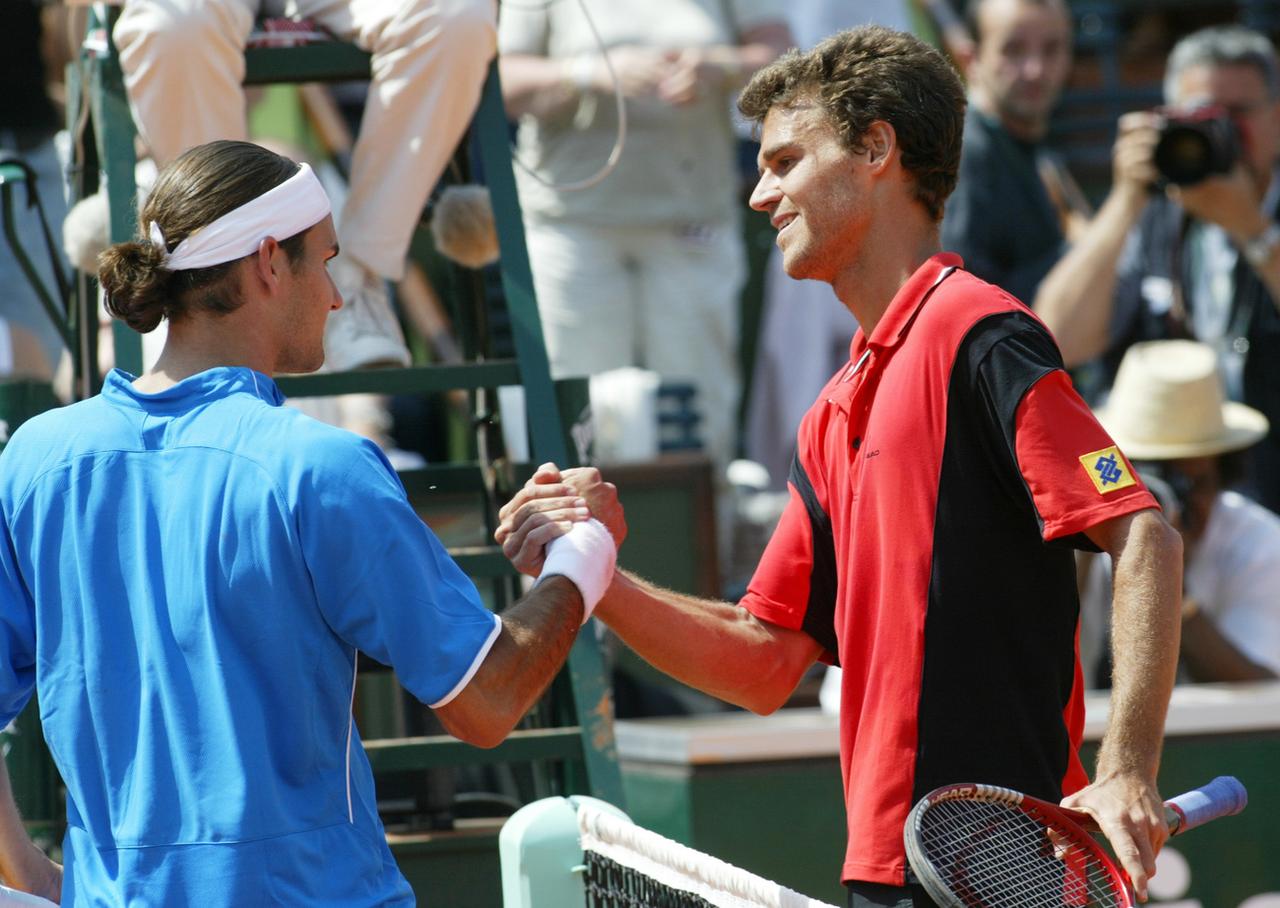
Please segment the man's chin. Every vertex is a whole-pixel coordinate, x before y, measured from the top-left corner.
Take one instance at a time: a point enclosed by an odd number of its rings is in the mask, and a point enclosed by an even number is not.
[[[1007,128],[1017,133],[1042,136],[1047,132],[1052,104],[1034,103],[1025,99],[1018,103],[1008,103],[1001,109],[1001,116]]]
[[[797,280],[813,279],[811,262],[797,251],[790,253],[783,249],[782,263],[784,272],[791,278]]]
[[[277,374],[302,375],[314,373],[321,370],[326,362],[322,351],[317,354],[292,358],[282,362],[277,370]]]

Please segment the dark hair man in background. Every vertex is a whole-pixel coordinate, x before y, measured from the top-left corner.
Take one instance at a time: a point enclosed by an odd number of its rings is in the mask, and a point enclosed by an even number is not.
[[[959,163],[965,97],[956,73],[940,54],[909,35],[874,26],[849,30],[760,70],[742,94],[740,109],[761,125],[760,177],[750,204],[771,217],[789,276],[827,281],[859,322],[848,363],[830,380],[802,422],[789,485],[790,501],[740,604],[704,600],[667,591],[620,571],[602,601],[600,615],[640,655],[683,682],[761,713],[779,708],[816,659],[843,665],[840,733],[849,840],[841,877],[850,884],[850,906],[923,906],[932,904],[907,873],[902,831],[910,806],[922,794],[958,779],[981,779],[1068,803],[1095,814],[1142,896],[1166,833],[1155,780],[1164,720],[1176,663],[1180,542],[1116,447],[1073,390],[1050,335],[1017,299],[964,271],[960,258],[940,251],[938,224]],[[1072,547],[1094,545],[1112,554],[1116,564],[1115,639],[1117,666],[1110,723],[1092,786],[1078,757],[1084,707],[1075,651],[1078,608]],[[594,470],[561,472],[548,465],[504,508],[498,539],[522,571],[537,571],[540,543],[554,534],[580,494],[619,539],[625,527],[613,489]]]
[[[1238,25],[1204,29],[1181,40],[1170,54],[1164,82],[1165,101],[1174,112],[1132,112],[1121,118],[1113,155],[1113,186],[1096,218],[1041,285],[1034,307],[1058,340],[1068,367],[1103,356],[1112,371],[1128,346],[1137,341],[1168,338],[1194,338],[1216,349],[1229,397],[1260,410],[1274,428],[1247,456],[1247,491],[1275,512],[1280,506],[1280,346],[1280,181],[1275,176],[1280,153],[1280,62],[1268,38]],[[1154,156],[1170,116],[1177,114],[1227,119],[1237,137],[1230,168],[1190,184],[1174,185],[1158,170]]]
[[[941,234],[943,247],[962,256],[968,271],[1003,288],[1030,305],[1040,281],[1064,252],[1067,224],[1077,223],[1086,205],[1062,162],[1044,146],[1051,111],[1057,102],[1070,69],[1072,57],[1072,17],[1065,0],[974,0],[967,13],[976,39],[976,51],[968,67],[969,97],[957,189],[948,201]]]

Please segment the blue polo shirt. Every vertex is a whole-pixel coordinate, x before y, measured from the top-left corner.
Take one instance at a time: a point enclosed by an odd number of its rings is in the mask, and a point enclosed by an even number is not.
[[[496,638],[501,625],[409,504],[398,478],[375,444],[281,406],[283,398],[271,379],[244,367],[202,372],[156,395],[138,393],[124,372],[109,373],[101,396],[31,419],[0,454],[0,724],[13,719],[37,687],[44,733],[68,788],[63,905],[343,905],[412,905],[413,893],[393,862],[375,806],[372,774],[351,717],[357,649],[395,668],[400,682],[425,704],[441,706],[466,685]]]

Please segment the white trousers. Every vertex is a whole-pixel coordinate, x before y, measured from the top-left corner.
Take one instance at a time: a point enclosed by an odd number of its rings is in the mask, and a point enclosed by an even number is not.
[[[131,107],[140,133],[161,165],[192,146],[217,139],[246,138],[246,108],[243,88],[245,44],[258,11],[313,19],[343,40],[352,41],[372,55],[370,88],[352,160],[350,192],[340,218],[340,246],[368,267],[392,280],[401,278],[408,247],[421,210],[472,118],[496,43],[496,9],[493,0],[260,0],[127,0],[114,32]]]
[[[527,219],[526,235],[538,304],[554,377],[589,375],[624,366],[637,366],[655,371],[667,382],[688,382],[696,388],[696,404],[703,418],[700,434],[719,476],[734,454],[740,382],[738,364],[740,294],[746,273],[745,252],[737,219],[721,224],[653,227],[607,227]]]

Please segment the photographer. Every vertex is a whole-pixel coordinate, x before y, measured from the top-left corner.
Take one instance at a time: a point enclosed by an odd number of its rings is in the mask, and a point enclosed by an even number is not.
[[[1205,345],[1183,340],[1137,343],[1125,353],[1110,400],[1096,415],[1162,503],[1167,518],[1183,535],[1185,560],[1179,677],[1198,682],[1256,681],[1276,678],[1280,671],[1280,605],[1275,592],[1280,580],[1280,518],[1232,489],[1245,453],[1268,433],[1268,422],[1256,409],[1225,400],[1214,351]],[[1093,557],[1082,577],[1080,652],[1088,683],[1106,685],[1108,670],[1105,642],[1110,621],[1111,573],[1108,557]]]
[[[1042,282],[1033,306],[1057,338],[1068,367],[1099,358],[1113,371],[1125,349],[1137,341],[1180,337],[1200,340],[1216,350],[1229,396],[1257,408],[1275,424],[1280,420],[1280,229],[1276,224],[1280,187],[1275,170],[1280,151],[1280,68],[1274,47],[1264,36],[1239,26],[1205,28],[1179,41],[1170,55],[1165,80],[1166,110],[1130,113],[1121,118],[1113,155],[1113,187],[1107,199],[1074,246]],[[1235,160],[1224,173],[1212,173],[1197,182],[1178,184],[1156,166],[1156,150],[1163,136],[1190,123],[1193,131],[1210,134],[1220,157]],[[1280,440],[1272,433],[1250,453],[1246,463],[1246,488],[1268,507],[1280,511]]]

